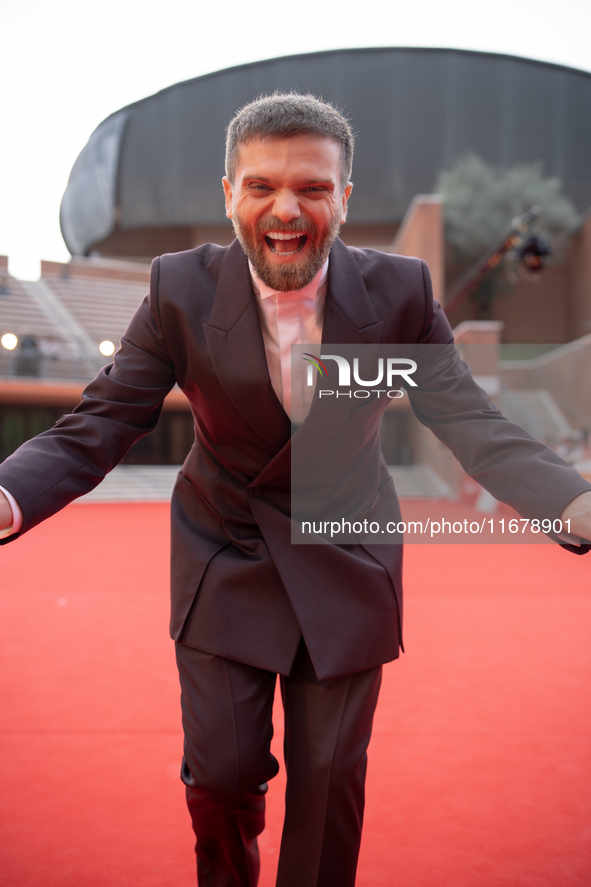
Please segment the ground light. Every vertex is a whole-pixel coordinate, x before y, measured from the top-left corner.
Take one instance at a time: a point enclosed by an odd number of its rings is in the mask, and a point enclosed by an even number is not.
[[[5,333],[0,339],[0,344],[7,350],[11,351],[15,349],[18,343],[18,339],[17,336],[11,333]]]
[[[109,340],[105,340],[100,343],[99,348],[100,353],[104,356],[111,356],[115,350],[115,346],[113,342]]]

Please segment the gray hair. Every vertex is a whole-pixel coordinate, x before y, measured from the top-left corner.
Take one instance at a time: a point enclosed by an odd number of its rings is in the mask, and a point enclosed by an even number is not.
[[[286,93],[276,92],[271,95],[263,95],[240,109],[231,120],[227,128],[225,165],[227,178],[234,184],[239,146],[257,138],[272,136],[289,137],[300,134],[313,134],[333,139],[341,146],[341,189],[345,188],[351,177],[354,143],[354,136],[348,120],[333,105],[310,94],[302,95],[294,92]]]

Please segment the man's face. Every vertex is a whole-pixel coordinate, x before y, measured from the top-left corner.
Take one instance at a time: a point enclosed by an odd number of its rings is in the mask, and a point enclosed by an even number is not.
[[[341,226],[345,222],[347,201],[352,187],[350,182],[342,192],[340,184],[341,146],[330,138],[308,134],[301,134],[290,137],[264,137],[240,145],[234,184],[223,177],[227,215],[232,220],[237,238],[260,279],[273,290],[284,291],[298,289],[308,284],[322,267]]]

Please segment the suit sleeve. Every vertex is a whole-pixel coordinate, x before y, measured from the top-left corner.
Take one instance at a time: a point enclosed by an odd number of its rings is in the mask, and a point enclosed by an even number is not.
[[[81,402],[72,413],[61,418],[53,428],[26,442],[0,465],[0,483],[10,491],[20,506],[23,516],[22,533],[27,531],[80,496],[90,491],[120,462],[134,442],[154,429],[158,421],[164,399],[175,383],[174,369],[160,321],[158,298],[159,260],[155,259],[152,267],[150,291],[133,318],[112,364],[105,366],[83,392]],[[16,534],[3,541],[12,541]]]
[[[435,308],[426,314],[428,322],[421,341],[414,350],[418,368],[414,376],[417,387],[407,389],[414,413],[452,452],[466,472],[497,499],[511,506],[525,518],[557,520],[566,505],[581,493],[591,489],[591,485],[551,449],[519,426],[505,418],[497,406],[475,382],[467,363],[462,360],[455,345],[447,344],[449,324],[435,302]],[[428,274],[424,277],[427,303],[431,297]]]

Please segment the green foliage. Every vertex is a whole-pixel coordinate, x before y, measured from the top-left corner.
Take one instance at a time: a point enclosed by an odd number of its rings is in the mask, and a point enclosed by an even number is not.
[[[450,262],[465,267],[475,262],[499,241],[510,225],[512,219],[535,205],[542,207],[543,214],[534,231],[551,242],[555,251],[560,248],[560,241],[577,229],[578,214],[570,200],[563,194],[561,181],[556,178],[544,178],[542,162],[527,163],[505,170],[494,169],[473,153],[457,161],[453,169],[440,173],[434,190],[444,196],[446,241]]]

